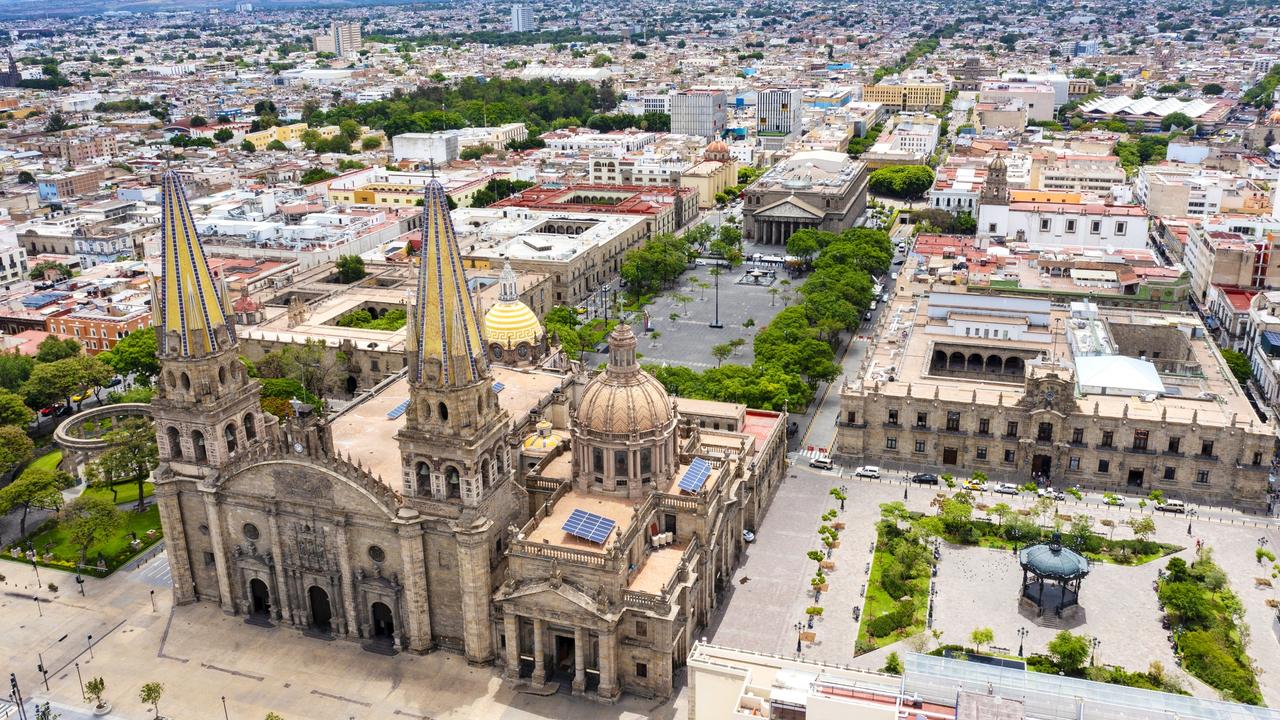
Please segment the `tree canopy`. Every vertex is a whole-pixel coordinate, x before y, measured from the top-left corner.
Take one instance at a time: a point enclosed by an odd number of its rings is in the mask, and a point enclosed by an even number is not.
[[[870,173],[868,189],[875,194],[907,199],[922,197],[930,188],[934,181],[934,172],[926,166],[907,165],[882,167]]]

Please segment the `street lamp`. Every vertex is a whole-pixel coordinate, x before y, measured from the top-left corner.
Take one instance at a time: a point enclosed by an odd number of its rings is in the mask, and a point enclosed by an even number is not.
[[[226,703],[226,699],[225,695],[221,696],[221,700],[224,711],[224,720],[229,720],[229,717],[227,711]]]
[[[1092,637],[1090,641],[1092,648],[1090,659],[1090,664],[1091,666],[1095,664],[1096,656],[1096,652],[1097,648],[1101,643],[1100,639],[1096,637]]]
[[[1188,536],[1192,536],[1192,526],[1191,519],[1197,515],[1197,511],[1193,509],[1189,509],[1187,513],[1188,517],[1188,523],[1187,532]]]
[[[1029,635],[1029,630],[1024,627],[1019,627],[1016,632],[1020,639],[1018,653],[1019,658],[1024,656],[1024,643],[1025,637]]]
[[[92,641],[94,636],[90,633],[87,637],[87,642],[88,650],[92,660],[94,656],[93,651],[93,645]]]
[[[794,626],[797,633],[797,641],[796,650],[797,654],[802,653],[802,645],[801,643],[802,633],[805,627],[803,622],[797,622]]]
[[[714,268],[710,271],[714,279],[715,295],[715,313],[713,322],[708,326],[714,329],[721,329],[725,326],[720,322],[718,313],[719,309],[718,289],[721,272],[719,268]]]
[[[82,699],[86,699],[83,680],[78,662],[74,662],[82,695]]]
[[[43,617],[42,609],[39,598],[37,597],[33,597],[37,607],[39,617]]]
[[[845,502],[847,495],[847,486],[843,485],[840,488],[841,497],[840,498],[840,508],[843,513],[845,506]]]
[[[84,580],[78,571],[75,580],[79,588],[80,594],[85,597],[84,584]]]

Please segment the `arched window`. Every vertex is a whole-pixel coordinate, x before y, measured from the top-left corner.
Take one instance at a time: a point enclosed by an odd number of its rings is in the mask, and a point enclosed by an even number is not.
[[[220,385],[226,385],[226,372],[225,367],[219,367],[218,372],[218,377]]]
[[[441,421],[446,423],[448,420],[448,410],[447,405],[443,402],[439,402],[437,408],[438,415]]]
[[[252,413],[247,413],[243,419],[243,426],[245,434],[247,440],[251,441],[256,439],[256,419]]]
[[[431,468],[426,462],[418,462],[415,469],[416,483],[417,491],[419,495],[430,495],[431,491],[431,485],[430,480]]]
[[[984,365],[984,359],[979,353],[969,355],[966,369],[971,372],[982,372]]]
[[[204,435],[201,431],[196,430],[192,432],[192,443],[195,460],[199,462],[207,461],[208,457]]]
[[[180,377],[181,377],[181,381],[182,387],[184,391],[190,391],[191,387],[191,383],[189,375],[185,372],[183,372]]]
[[[481,472],[482,488],[487,489],[490,485],[492,481],[492,460],[486,458],[481,463]]]
[[[169,456],[174,459],[182,459],[182,451],[179,430],[175,427],[171,426],[167,429],[166,434],[169,451]]]
[[[460,474],[456,467],[450,466],[446,471],[446,497],[449,499],[460,499]]]
[[[237,449],[237,435],[235,423],[228,423],[224,429],[224,437],[227,449],[229,454],[234,454]]]
[[[953,370],[963,370],[965,366],[965,355],[959,351],[951,353],[949,360],[948,369]]]

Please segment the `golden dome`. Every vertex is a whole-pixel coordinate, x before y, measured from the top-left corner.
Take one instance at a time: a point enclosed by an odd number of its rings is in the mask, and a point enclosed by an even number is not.
[[[548,452],[561,444],[561,438],[553,432],[553,424],[545,419],[536,423],[536,431],[525,438],[523,442],[523,447],[526,451],[539,452]]]
[[[636,361],[636,339],[629,325],[618,324],[610,335],[610,360],[605,372],[592,379],[583,392],[576,414],[577,428],[586,431],[621,435],[652,432],[673,423],[675,416],[674,405],[662,384],[640,368]]]
[[[507,262],[500,277],[499,301],[486,311],[483,322],[483,330],[486,341],[491,344],[497,344],[504,348],[512,348],[522,343],[537,345],[543,336],[543,329],[538,319],[530,308],[518,299],[515,274]]]
[[[712,153],[729,153],[729,148],[727,144],[721,140],[717,140],[712,142],[706,147],[705,152]]]

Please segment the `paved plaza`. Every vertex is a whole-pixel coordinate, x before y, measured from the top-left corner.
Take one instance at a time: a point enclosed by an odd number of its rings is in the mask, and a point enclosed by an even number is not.
[[[910,639],[856,658],[852,655],[856,631],[851,609],[861,605],[874,529],[881,503],[903,500],[904,484],[896,480],[873,482],[808,469],[800,462],[780,489],[741,568],[735,573],[729,602],[720,608],[705,636],[713,643],[793,656],[797,638],[795,624],[814,601],[807,582],[814,568],[804,553],[818,547],[818,517],[835,503],[827,494],[831,487],[848,486],[850,498],[839,518],[848,525],[834,554],[838,570],[829,574],[831,588],[820,600],[825,616],[815,624],[818,643],[803,646],[803,658],[835,664],[879,668],[888,652],[912,650]],[[1011,553],[977,548],[944,546],[936,584],[935,627],[943,633],[942,642],[966,644],[973,628],[992,627],[996,645],[1016,653],[1019,626],[1029,629],[1024,651],[1042,653],[1059,628],[1040,627],[1021,614],[1016,600],[1022,571]],[[1101,639],[1096,661],[1142,672],[1156,659],[1171,673],[1180,673],[1189,692],[1214,698],[1214,690],[1180,672],[1163,628],[1152,583],[1167,558],[1136,567],[1095,564],[1082,589],[1083,622],[1070,630]],[[1280,627],[1266,601],[1280,597],[1280,592],[1254,584],[1253,578],[1264,575],[1252,552],[1263,533],[1277,541],[1275,529],[1263,530],[1253,521],[1194,520],[1190,538],[1185,517],[1157,515],[1157,540],[1192,548],[1197,537],[1213,548],[1215,561],[1228,573],[1232,589],[1243,599],[1251,640],[1248,651],[1260,671],[1259,682],[1269,705],[1280,705]],[[1063,513],[1084,513],[1118,522],[1140,511],[1135,508],[1112,508],[1068,501],[1061,504]],[[929,505],[937,489],[911,486],[907,506],[913,510],[931,512]],[[1030,497],[999,498],[1016,507],[1031,505]],[[1192,561],[1193,548],[1178,555]]]

